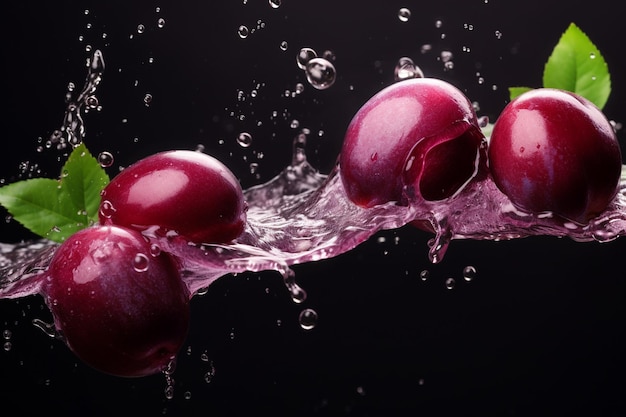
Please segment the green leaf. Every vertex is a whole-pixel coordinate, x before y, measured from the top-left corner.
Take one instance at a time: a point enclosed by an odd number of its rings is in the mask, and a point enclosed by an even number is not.
[[[602,109],[606,103],[611,91],[611,82],[607,64],[600,52],[583,31],[572,22],[561,37],[544,67],[543,82],[544,87],[563,89],[580,95],[586,98]]]
[[[60,179],[36,178],[10,184],[0,188],[0,204],[6,208],[13,218],[34,233],[56,242],[61,242],[77,231],[89,226],[97,221],[100,198],[100,192],[109,181],[109,177],[83,143],[73,150],[63,167]]]
[[[534,88],[528,87],[509,87],[509,92],[510,100],[512,100],[524,93],[533,89]]]

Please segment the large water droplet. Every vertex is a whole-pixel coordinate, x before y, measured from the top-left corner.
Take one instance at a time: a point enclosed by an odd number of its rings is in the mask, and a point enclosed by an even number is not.
[[[394,77],[395,81],[399,81],[407,79],[416,78],[423,78],[424,75],[421,69],[417,67],[412,59],[408,57],[401,57],[398,61],[394,70]]]
[[[306,67],[310,60],[317,57],[317,53],[311,48],[305,47],[299,51],[296,57],[297,64],[300,69],[305,70],[306,70]]]
[[[407,8],[400,8],[398,12],[398,19],[402,22],[406,22],[410,19],[411,15],[411,11]]]
[[[109,152],[108,151],[104,151],[99,154],[97,159],[100,166],[104,168],[109,167],[113,164],[114,160],[114,159],[113,155]]]
[[[306,64],[306,74],[308,82],[317,89],[322,90],[326,89],[333,85],[336,79],[336,71],[334,66],[331,62],[324,58],[313,58]]]
[[[299,315],[299,321],[300,325],[303,329],[308,330],[313,329],[317,325],[318,317],[317,312],[312,309],[308,308],[301,311]]]
[[[249,30],[247,26],[243,25],[239,26],[239,27],[237,32],[240,38],[244,39],[248,37],[249,34]]]
[[[252,135],[246,132],[242,132],[238,135],[237,139],[237,143],[242,147],[246,148],[252,145]]]
[[[475,267],[470,265],[464,268],[463,273],[463,277],[467,282],[472,281],[475,277],[477,272]]]
[[[135,271],[140,272],[144,272],[148,270],[149,264],[149,260],[147,256],[145,254],[141,253],[137,253],[134,258],[133,261],[133,267]]]

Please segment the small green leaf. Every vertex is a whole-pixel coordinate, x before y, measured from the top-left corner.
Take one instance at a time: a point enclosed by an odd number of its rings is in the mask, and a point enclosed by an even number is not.
[[[528,87],[509,87],[509,92],[510,100],[512,100],[524,93],[533,89],[534,88]]]
[[[573,23],[571,23],[558,42],[544,67],[543,82],[544,87],[563,89],[580,95],[586,98],[602,109],[606,103],[611,91],[611,82],[607,64],[600,52],[584,32]]]
[[[97,219],[100,200],[100,192],[109,181],[109,177],[96,160],[88,151],[83,143],[73,150],[63,167],[60,179],[37,178],[13,183],[0,188],[0,204],[4,206],[13,217],[17,221],[34,233],[56,242],[61,242],[77,231],[94,223]]]

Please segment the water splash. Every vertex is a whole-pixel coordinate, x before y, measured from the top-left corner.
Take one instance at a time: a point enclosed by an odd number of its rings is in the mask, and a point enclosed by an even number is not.
[[[353,249],[381,230],[394,229],[409,224],[434,232],[428,250],[431,262],[436,263],[442,260],[451,242],[456,239],[505,240],[538,235],[566,236],[577,241],[609,241],[626,234],[626,169],[623,170],[618,193],[605,212],[585,226],[577,225],[547,213],[526,213],[518,210],[496,186],[488,173],[477,176],[453,197],[442,201],[430,202],[413,198],[407,193],[408,205],[401,205],[391,202],[370,208],[360,208],[349,200],[343,187],[338,164],[328,175],[318,172],[308,161],[306,155],[306,135],[296,135],[293,142],[292,163],[273,179],[243,191],[248,204],[247,223],[243,234],[230,244],[190,244],[179,237],[160,238],[149,236],[155,246],[179,258],[182,276],[193,295],[205,289],[218,278],[227,274],[249,271],[275,270],[282,275],[294,301],[303,302],[307,294],[295,283],[290,266],[334,257]],[[0,298],[16,298],[38,293],[48,264],[58,244],[43,240],[15,244],[0,243]],[[101,54],[95,53],[84,90],[78,97],[78,102],[94,94],[103,67]]]
[[[85,137],[85,127],[83,119],[83,115],[91,109],[99,109],[98,98],[94,95],[101,81],[105,67],[103,55],[100,50],[95,50],[92,56],[87,62],[87,76],[82,89],[79,93],[76,98],[73,98],[73,86],[71,83],[66,96],[67,105],[62,126],[61,128],[54,131],[51,135],[48,141],[48,146],[55,146],[59,149],[64,149],[68,145],[75,147],[82,143]]]

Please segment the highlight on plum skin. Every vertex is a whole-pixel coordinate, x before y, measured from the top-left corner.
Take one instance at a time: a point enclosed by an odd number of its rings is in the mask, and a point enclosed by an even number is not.
[[[495,122],[489,144],[489,159],[490,171],[497,186],[518,208],[534,213],[549,212],[580,224],[585,224],[602,213],[613,199],[618,191],[622,166],[621,152],[614,129],[601,110],[588,100],[574,93],[550,88],[540,88],[522,94],[508,104]]]
[[[162,372],[176,356],[187,336],[190,318],[189,302],[190,295],[180,275],[177,263],[173,257],[164,252],[157,251],[139,232],[114,226],[95,225],[77,232],[58,247],[51,261],[40,291],[53,316],[56,329],[67,345],[83,362],[104,373],[124,377],[142,377]]]
[[[187,150],[175,150],[157,153],[138,161],[125,169],[115,176],[102,192],[99,214],[100,223],[118,225],[161,236],[178,235],[193,243],[226,243],[238,237],[243,231],[246,221],[246,205],[240,183],[230,169],[217,159],[204,153]]]
[[[357,112],[347,128],[340,157],[340,172],[343,185],[350,200],[358,206],[369,207],[393,201],[406,205],[409,199],[419,198],[429,201],[436,201],[451,197],[474,177],[486,158],[486,140],[478,124],[478,119],[471,102],[459,89],[445,81],[432,78],[417,78],[398,82],[383,89],[368,100]]]

